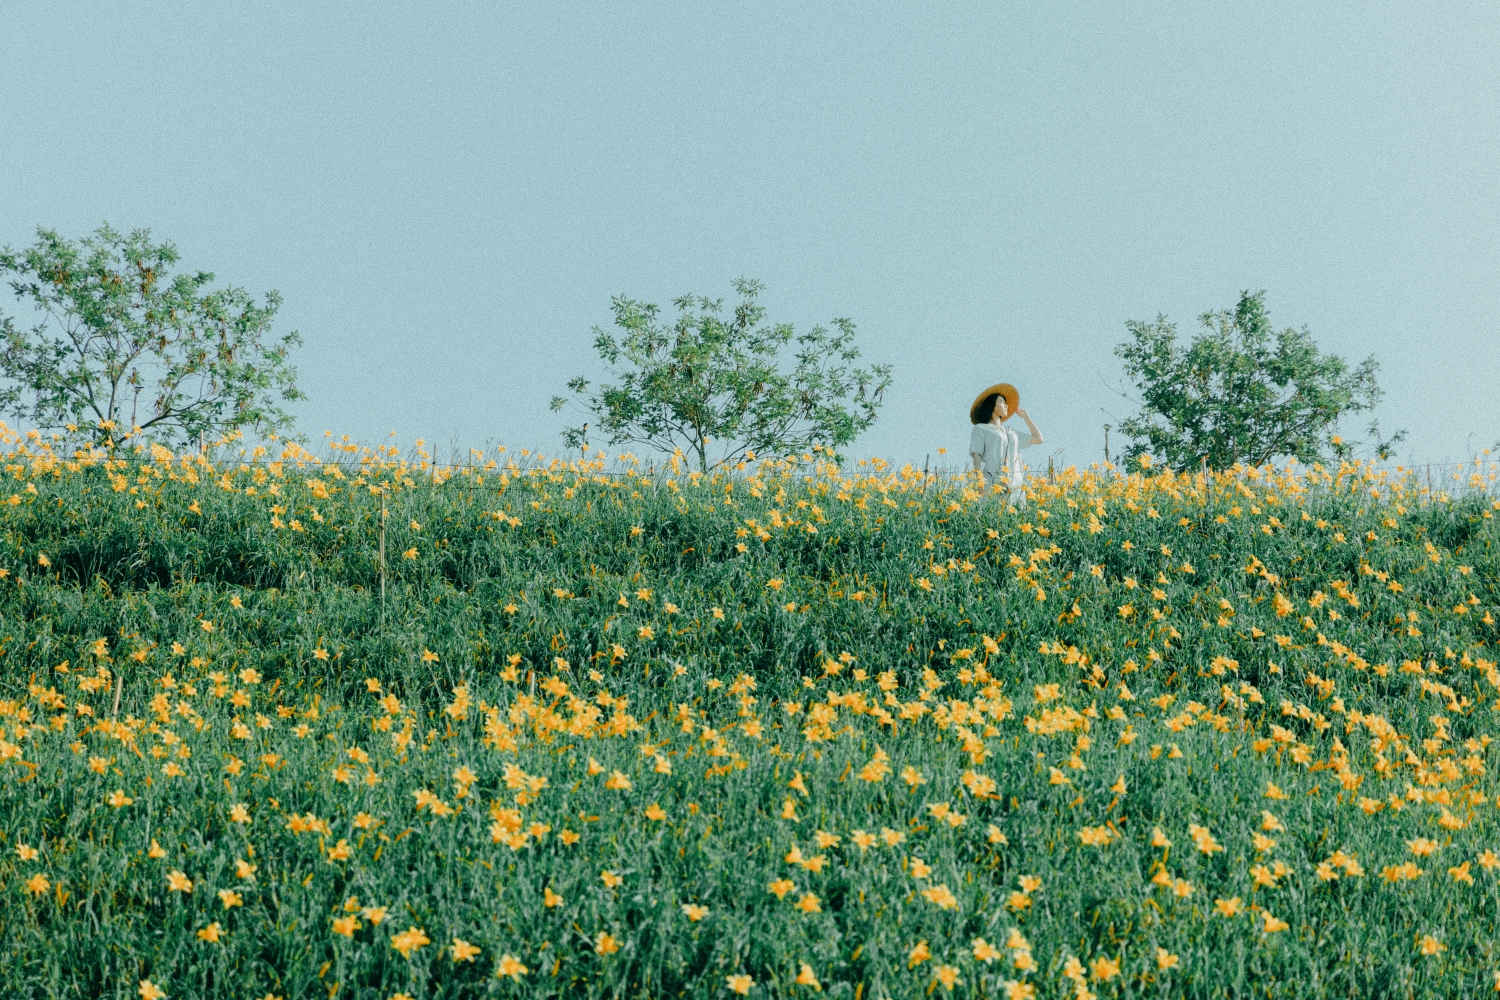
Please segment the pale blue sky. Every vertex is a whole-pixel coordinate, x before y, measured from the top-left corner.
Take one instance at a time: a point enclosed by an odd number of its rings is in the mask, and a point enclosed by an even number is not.
[[[969,399],[991,381],[1014,380],[1053,448],[1082,463],[1100,455],[1101,425],[1130,411],[1111,391],[1125,320],[1167,313],[1188,334],[1203,310],[1232,305],[1241,289],[1265,289],[1276,325],[1308,325],[1325,350],[1382,361],[1385,427],[1407,427],[1417,460],[1454,459],[1500,435],[1500,9],[1491,4],[344,4],[48,4],[31,5],[0,32],[0,244],[29,244],[39,223],[79,236],[105,221],[176,241],[186,263],[258,293],[276,287],[286,298],[281,324],[302,331],[300,428],[377,439],[386,434],[558,450],[563,419],[545,406],[572,373],[594,373],[589,327],[607,323],[614,293],[663,302],[685,292],[729,297],[734,277],[761,278],[770,317],[804,327],[842,315],[857,322],[866,358],[892,362],[897,378],[880,421],[851,451],[905,460],[965,450]]]

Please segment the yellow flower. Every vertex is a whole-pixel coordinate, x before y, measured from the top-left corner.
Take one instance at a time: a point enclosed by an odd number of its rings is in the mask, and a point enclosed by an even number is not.
[[[544,906],[551,908],[559,906],[564,903],[564,897],[554,891],[549,887],[544,887]]]
[[[1236,896],[1229,899],[1218,899],[1215,903],[1215,909],[1223,916],[1227,918],[1233,917],[1240,913],[1243,909],[1243,903],[1240,897]]]
[[[942,984],[946,990],[951,991],[959,980],[959,971],[956,967],[944,964],[937,967],[934,971],[934,977],[935,981]]]
[[[796,908],[807,914],[821,912],[820,902],[819,897],[809,891],[803,895],[796,905]]]
[[[1419,857],[1423,857],[1433,854],[1441,846],[1436,842],[1423,837],[1418,837],[1412,840],[1407,841],[1407,845],[1411,852]]]
[[[133,799],[125,794],[122,790],[115,790],[106,800],[109,805],[116,808],[121,808],[133,804]]]
[[[614,770],[605,783],[605,787],[612,790],[627,791],[633,787],[628,777],[618,770]]]
[[[595,950],[598,955],[606,955],[611,954],[619,950],[620,946],[619,941],[606,931],[601,933],[595,945]]]
[[[1158,969],[1163,971],[1178,967],[1180,963],[1180,959],[1178,955],[1173,954],[1163,948],[1158,947],[1156,950],[1156,961]]]
[[[983,937],[973,939],[971,943],[972,952],[975,960],[987,963],[1001,957],[1001,951],[987,942]]]
[[[941,884],[922,891],[921,895],[930,902],[945,910],[958,908],[958,901],[945,884]]]
[[[185,874],[179,870],[175,870],[168,874],[167,879],[169,890],[189,894],[193,891],[193,883]]]
[[[1268,911],[1264,911],[1264,931],[1267,933],[1275,933],[1287,930],[1290,925],[1286,922],[1276,917]]]
[[[147,856],[155,859],[159,859],[166,856],[166,852],[157,842],[153,837],[148,849]]]
[[[609,888],[614,888],[618,886],[623,882],[623,878],[611,870],[606,870],[601,873],[600,877],[604,884]]]
[[[1225,849],[1220,845],[1207,828],[1194,824],[1189,824],[1189,833],[1193,840],[1196,848],[1200,853],[1211,854],[1221,852]]]
[[[783,899],[795,886],[793,882],[787,879],[779,879],[769,883],[768,890],[779,899]]]
[[[391,946],[401,954],[403,958],[410,959],[412,952],[421,947],[431,943],[423,930],[413,926],[391,937]]]
[[[357,916],[350,915],[342,918],[334,918],[332,922],[333,933],[352,938],[353,935],[361,926],[358,920]]]
[[[707,907],[695,904],[683,904],[681,907],[682,912],[687,916],[690,921],[695,922],[700,921],[709,912]]]
[[[387,908],[383,907],[363,907],[359,914],[373,925],[377,925],[385,919],[387,914]]]
[[[497,967],[497,978],[504,977],[509,977],[518,982],[520,976],[528,973],[529,969],[514,956],[510,954],[504,954]]]
[[[450,953],[454,962],[464,961],[471,962],[482,952],[480,948],[464,940],[455,937],[450,946]]]
[[[908,955],[908,968],[914,968],[919,964],[931,958],[931,953],[926,939],[919,941],[910,951]]]
[[[26,861],[35,860],[39,855],[38,850],[24,843],[17,843],[16,850],[18,855],[22,861]]]
[[[1089,846],[1106,846],[1117,836],[1106,826],[1101,825],[1094,827],[1086,827],[1079,830],[1077,835],[1083,844]]]
[[[44,894],[50,890],[51,884],[45,876],[38,874],[28,879],[24,884],[28,890],[35,896],[39,896]]]
[[[730,991],[736,994],[743,995],[748,995],[754,983],[750,976],[742,974],[728,975],[726,978],[727,985]]]
[[[167,995],[165,991],[149,980],[143,980],[139,981],[138,993],[142,1000],[163,1000]]]
[[[1387,866],[1381,870],[1382,878],[1391,883],[1403,881],[1412,881],[1424,875],[1425,871],[1419,868],[1413,863],[1408,861],[1399,865]]]
[[[1417,940],[1417,946],[1420,953],[1425,956],[1433,956],[1447,950],[1445,946],[1437,939],[1430,935],[1420,935]]]
[[[214,922],[197,931],[196,935],[199,940],[211,943],[219,943],[222,933],[222,927],[218,922]]]
[[[794,981],[797,985],[808,986],[816,990],[821,990],[821,984],[817,978],[813,969],[807,962],[801,962],[799,966],[799,971]]]

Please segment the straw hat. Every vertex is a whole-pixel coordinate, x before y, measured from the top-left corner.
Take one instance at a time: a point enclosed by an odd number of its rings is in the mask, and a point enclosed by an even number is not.
[[[1019,397],[1017,389],[1009,383],[999,383],[984,390],[976,397],[970,409],[971,424],[977,422],[978,410],[985,399],[992,395],[997,394],[1001,395],[1006,402],[1008,414],[1015,414],[1019,403]]]

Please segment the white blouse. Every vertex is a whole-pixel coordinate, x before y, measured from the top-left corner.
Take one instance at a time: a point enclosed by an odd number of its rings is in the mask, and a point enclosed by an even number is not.
[[[999,481],[1002,469],[1008,469],[1010,490],[1019,491],[1024,485],[1024,474],[1018,450],[1032,446],[1034,439],[1028,429],[1017,431],[1004,424],[999,427],[987,423],[973,426],[970,442],[970,454],[980,459],[987,482]]]

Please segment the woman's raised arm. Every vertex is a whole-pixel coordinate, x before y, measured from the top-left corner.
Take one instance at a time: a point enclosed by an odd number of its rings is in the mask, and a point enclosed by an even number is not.
[[[1023,419],[1032,438],[1032,444],[1037,445],[1045,443],[1043,435],[1041,431],[1033,421],[1028,412],[1023,408],[1018,407],[1015,413]]]

